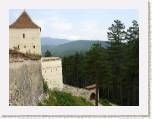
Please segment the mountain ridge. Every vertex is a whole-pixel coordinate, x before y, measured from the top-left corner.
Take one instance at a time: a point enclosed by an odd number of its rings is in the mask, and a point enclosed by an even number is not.
[[[58,45],[70,42],[70,40],[57,38],[49,37],[41,37],[41,45]]]
[[[51,45],[53,44],[49,45],[51,44],[43,45],[42,43],[42,54],[44,55],[47,50],[48,50],[55,56],[62,56],[60,57],[71,55],[75,53],[76,52],[84,53],[85,52],[89,51],[89,50],[93,44],[98,43],[98,42],[102,44],[101,45],[105,48],[109,46],[108,45],[107,41],[91,40],[78,40],[74,41],[66,40],[68,42],[64,43],[66,42],[62,43],[64,42],[61,43],[60,41],[59,45],[53,45],[55,44]]]

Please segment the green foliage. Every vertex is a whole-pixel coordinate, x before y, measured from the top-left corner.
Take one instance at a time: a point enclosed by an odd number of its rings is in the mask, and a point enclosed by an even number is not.
[[[45,57],[49,57],[53,55],[51,53],[48,49],[45,53]]]
[[[101,104],[104,106],[111,106],[110,102],[106,99],[100,99],[99,102]]]
[[[68,57],[64,57],[62,61],[64,62],[62,62],[63,66],[63,70],[64,80],[63,80],[65,84],[73,85],[75,86],[82,87],[86,86],[84,84],[86,78],[85,77],[83,74],[83,70],[84,71],[82,67],[83,65],[84,55],[80,53],[76,52],[78,53],[74,53],[76,54]]]
[[[69,93],[58,91],[49,91],[48,94],[49,94],[49,98],[48,100],[44,100],[44,101],[39,103],[38,105],[41,106],[90,106],[94,105],[92,103],[85,100],[84,98],[80,97],[73,96]]]
[[[111,26],[111,27],[108,28],[109,32],[107,32],[108,36],[108,40],[112,41],[111,42],[111,43],[115,43],[120,44],[124,39],[125,41],[124,37],[125,39],[126,32],[124,31],[125,27],[125,25],[119,20],[114,20],[114,22]]]
[[[43,92],[46,93],[47,93],[49,89],[48,88],[47,82],[43,81]]]

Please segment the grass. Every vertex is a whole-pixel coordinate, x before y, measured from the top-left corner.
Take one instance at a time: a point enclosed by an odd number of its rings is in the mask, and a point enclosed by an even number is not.
[[[108,100],[106,99],[99,99],[99,103],[103,105],[104,106],[112,106]]]
[[[83,98],[81,97],[73,96],[69,93],[64,92],[60,91],[48,91],[49,97],[48,99],[43,101],[44,102],[41,102],[37,105],[42,106],[93,106],[93,104],[91,102],[87,101]]]
[[[46,93],[50,90],[48,88],[47,81],[46,83],[43,79],[43,92]]]

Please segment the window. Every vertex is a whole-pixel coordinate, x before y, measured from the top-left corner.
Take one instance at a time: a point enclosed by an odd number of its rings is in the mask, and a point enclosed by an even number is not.
[[[35,48],[35,45],[32,47]]]
[[[18,48],[19,50],[19,46],[18,44]]]
[[[26,46],[23,47],[26,48]]]
[[[23,38],[25,38],[25,34],[23,32]]]

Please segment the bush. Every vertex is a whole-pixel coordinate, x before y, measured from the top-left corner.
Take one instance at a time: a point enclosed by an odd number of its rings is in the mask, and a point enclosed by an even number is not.
[[[100,98],[99,103],[105,106],[111,106],[109,101],[106,99],[101,99]]]
[[[48,92],[48,87],[47,82],[43,81],[43,92],[46,93]]]

